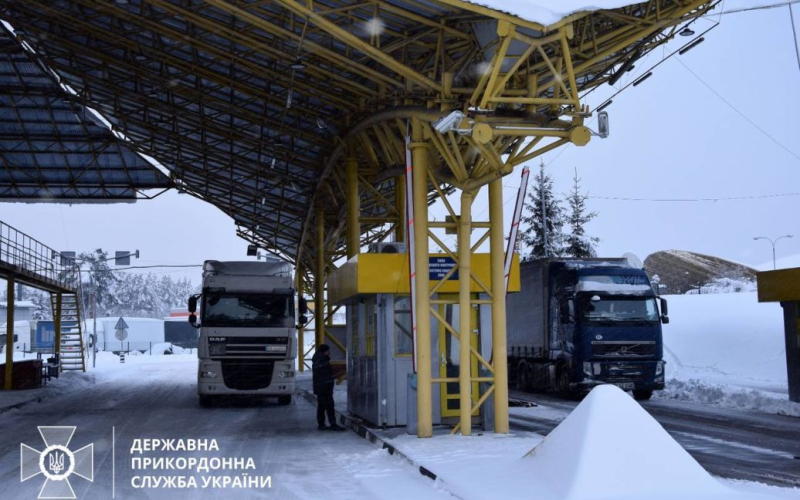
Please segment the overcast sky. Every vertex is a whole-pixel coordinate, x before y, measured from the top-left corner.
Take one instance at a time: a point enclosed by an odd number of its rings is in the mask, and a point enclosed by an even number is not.
[[[755,265],[771,260],[771,246],[765,241],[753,241],[754,236],[798,235],[778,244],[778,257],[800,253],[800,195],[724,202],[721,198],[746,197],[800,193],[800,139],[800,74],[787,7],[721,16],[721,24],[706,35],[706,41],[690,52],[664,62],[645,83],[622,92],[608,109],[612,135],[606,140],[595,138],[584,148],[568,146],[543,157],[559,194],[569,190],[574,168],[578,169],[583,188],[593,197],[663,199],[721,199],[716,202],[629,201],[592,198],[587,204],[600,215],[588,227],[589,235],[600,237],[599,255],[615,257],[631,250],[643,259],[652,252],[669,249],[696,251]],[[216,208],[190,196],[169,192],[151,201],[110,205],[80,205],[0,203],[0,219],[57,249],[85,251],[100,247],[109,250],[141,250],[138,265],[173,264],[198,264],[207,259],[245,259],[246,242],[236,237],[234,222]],[[504,179],[508,227],[520,174],[519,169]],[[663,51],[657,50],[644,61],[639,61],[629,79],[620,80],[618,89],[660,60]],[[585,99],[594,109],[616,90],[606,85]],[[156,269],[152,271],[192,277],[199,283],[199,269]],[[475,218],[487,218],[484,199],[476,201]],[[753,2],[727,0],[724,10],[746,7]],[[694,25],[698,33],[713,22],[703,19]],[[688,39],[681,38],[667,47],[669,52]],[[795,19],[800,21],[800,5],[795,6]],[[538,159],[530,166],[535,173]]]

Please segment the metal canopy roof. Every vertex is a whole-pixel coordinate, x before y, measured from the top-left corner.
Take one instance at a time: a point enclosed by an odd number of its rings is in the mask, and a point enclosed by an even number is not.
[[[290,0],[2,0],[0,15],[32,49],[26,54],[58,75],[78,94],[53,97],[43,104],[87,105],[101,112],[128,147],[153,157],[169,171],[178,189],[214,204],[235,219],[240,235],[290,260],[315,265],[308,255],[316,251],[311,233],[316,206],[324,210],[325,252],[335,257],[344,245],[344,215],[347,202],[345,158],[358,160],[361,225],[366,240],[381,238],[387,226],[402,220],[393,205],[397,178],[404,170],[406,120],[421,115],[428,124],[448,109],[487,111],[476,120],[529,126],[516,136],[499,126],[487,144],[476,144],[472,137],[430,138],[437,149],[430,197],[489,175],[503,175],[519,162],[575,139],[589,111],[580,105],[578,95],[606,82],[627,65],[674,37],[680,26],[707,12],[717,2],[697,0],[655,0],[618,9],[578,13],[547,27],[459,0],[325,0],[313,2]],[[531,126],[544,131],[532,146],[523,146],[523,141],[535,135]],[[469,179],[448,173],[448,168],[459,168]],[[455,156],[447,156],[446,148],[462,148]],[[490,64],[500,52],[500,65]],[[86,131],[100,132],[85,122]]]
[[[96,118],[84,106],[64,99],[65,91],[59,87],[54,76],[32,60],[7,31],[0,26],[0,104],[0,199],[40,201],[129,201],[143,195],[140,190],[156,188],[169,188],[172,184],[168,178],[114,137],[106,126],[95,123]]]

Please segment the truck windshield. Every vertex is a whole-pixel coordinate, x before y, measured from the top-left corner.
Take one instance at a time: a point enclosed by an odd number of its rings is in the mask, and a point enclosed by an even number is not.
[[[659,317],[655,299],[651,297],[646,298],[642,297],[632,297],[628,298],[614,297],[607,298],[603,297],[598,301],[591,301],[591,295],[586,294],[580,301],[580,308],[582,312],[582,317],[588,321],[647,321],[654,322],[659,321]]]
[[[206,297],[203,309],[203,326],[232,327],[281,327],[286,326],[287,320],[293,317],[293,301],[290,295],[240,294],[214,294]]]

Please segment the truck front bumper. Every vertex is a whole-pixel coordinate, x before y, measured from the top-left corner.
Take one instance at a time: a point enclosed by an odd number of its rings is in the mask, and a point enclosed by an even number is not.
[[[607,384],[616,385],[624,390],[662,390],[665,386],[665,362],[660,360],[635,361],[617,360],[586,361],[582,367],[582,380],[577,385],[576,389],[587,391],[598,385]]]
[[[271,396],[290,395],[295,392],[295,373],[293,360],[278,360],[265,362],[260,360],[216,360],[200,359],[198,365],[198,395],[262,395]]]

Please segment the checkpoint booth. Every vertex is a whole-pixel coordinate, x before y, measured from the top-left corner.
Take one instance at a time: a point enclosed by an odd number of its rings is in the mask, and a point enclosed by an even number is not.
[[[780,302],[784,315],[784,326],[788,380],[789,400],[800,403],[800,268],[793,268],[770,271],[758,272],[757,277],[759,302]]]
[[[410,429],[416,425],[416,395],[415,386],[408,253],[362,253],[352,258],[329,277],[329,297],[334,304],[346,306],[347,316],[346,327],[348,390],[348,413],[370,425],[382,427],[406,426]],[[431,314],[431,371],[433,378],[457,378],[460,372],[458,339],[447,332],[444,324]],[[433,424],[454,424],[459,421],[459,382],[433,383]],[[473,308],[470,341],[485,360],[492,359],[491,305],[475,304]],[[431,254],[429,262],[431,286],[447,274],[455,263],[449,256]],[[490,283],[489,254],[472,254],[471,269],[483,283]],[[434,304],[439,316],[459,332],[459,304]],[[432,295],[431,300],[458,298],[458,271]],[[492,404],[488,400],[473,415],[473,425],[491,426]],[[519,261],[515,254],[509,282],[509,291],[519,291]],[[488,375],[475,357],[471,356],[471,373],[474,378]],[[485,385],[473,381],[472,400],[473,406],[485,390]],[[471,288],[475,298],[488,298],[473,280]]]

